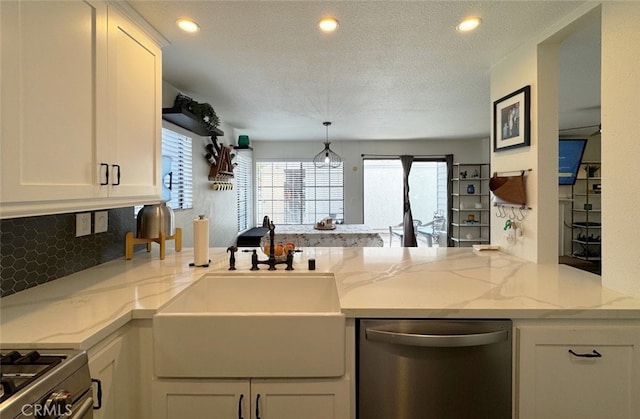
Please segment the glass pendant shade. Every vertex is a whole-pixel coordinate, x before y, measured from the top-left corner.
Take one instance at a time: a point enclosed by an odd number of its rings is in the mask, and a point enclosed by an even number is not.
[[[342,162],[341,157],[336,153],[330,149],[330,143],[328,140],[328,128],[331,124],[331,122],[324,122],[323,124],[326,128],[326,140],[324,143],[325,147],[322,151],[315,155],[313,159],[314,165],[318,168],[329,167],[334,168],[338,168]]]

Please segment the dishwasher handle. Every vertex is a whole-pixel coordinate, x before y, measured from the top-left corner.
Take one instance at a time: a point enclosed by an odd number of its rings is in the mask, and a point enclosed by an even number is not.
[[[509,330],[503,330],[473,334],[446,335],[416,334],[395,332],[366,328],[366,339],[371,341],[382,342],[397,345],[424,347],[463,347],[488,345],[508,340]]]

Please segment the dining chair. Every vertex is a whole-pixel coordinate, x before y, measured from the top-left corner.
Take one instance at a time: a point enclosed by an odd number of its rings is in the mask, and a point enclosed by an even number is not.
[[[439,245],[441,245],[440,240],[442,233],[446,231],[446,217],[439,215],[434,215],[433,220],[417,228],[417,234],[423,236],[427,241],[427,246],[432,247],[434,243]]]
[[[399,238],[401,246],[402,245],[404,232],[404,223],[400,223],[400,224],[389,226],[389,246],[392,247],[392,240],[394,236]],[[413,219],[414,232],[417,238],[417,233],[422,225],[423,227],[422,221],[417,219]]]

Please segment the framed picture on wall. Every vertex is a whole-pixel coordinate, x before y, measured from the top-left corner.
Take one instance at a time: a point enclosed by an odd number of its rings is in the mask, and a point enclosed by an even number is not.
[[[530,86],[527,86],[499,99],[494,102],[494,152],[526,146],[530,146]]]

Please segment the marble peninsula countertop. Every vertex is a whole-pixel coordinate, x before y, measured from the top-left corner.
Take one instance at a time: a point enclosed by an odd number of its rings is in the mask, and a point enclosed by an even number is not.
[[[316,258],[317,273],[331,273],[335,276],[342,310],[347,317],[424,318],[597,319],[640,319],[640,300],[602,287],[598,276],[563,265],[534,264],[501,252],[475,252],[468,248],[305,248],[294,256],[294,274],[308,273],[308,258]],[[228,272],[228,255],[222,247],[209,250],[212,263],[208,268],[188,266],[193,260],[193,249],[186,249],[178,253],[168,247],[165,260],[160,260],[155,247],[151,253],[139,252],[130,260],[118,259],[0,299],[0,346],[7,348],[67,348],[88,349],[132,319],[150,319],[160,307],[207,273],[227,272],[231,275],[250,275],[250,254],[236,253],[237,271]],[[284,273],[284,265],[278,265],[279,273]]]

